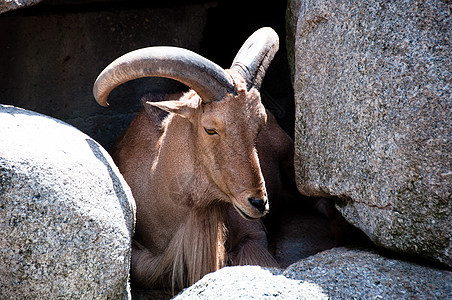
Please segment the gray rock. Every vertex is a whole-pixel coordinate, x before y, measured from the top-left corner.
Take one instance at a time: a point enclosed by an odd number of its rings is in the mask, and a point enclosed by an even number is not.
[[[334,248],[309,257],[289,266],[286,270],[266,269],[255,266],[228,267],[207,275],[195,284],[182,292],[173,299],[342,299],[449,299],[452,292],[452,272],[398,260],[386,258],[371,251],[357,250],[351,250],[344,248]]]
[[[450,38],[452,25],[449,4],[440,0],[416,1],[399,0],[388,2],[383,0],[354,2],[346,1],[305,1],[291,0],[290,7],[299,8],[298,17],[291,19],[296,21],[294,83],[296,103],[296,170],[298,189],[308,196],[338,196],[341,200],[337,205],[344,217],[367,234],[376,244],[395,250],[419,255],[452,266],[451,248],[452,230],[451,204],[452,178],[452,145],[451,48]]]
[[[284,275],[289,278],[314,284],[331,299],[450,299],[452,292],[452,272],[433,268],[399,260],[386,258],[373,252],[360,250],[351,250],[344,248],[334,248],[300,261],[290,266],[284,271]]]
[[[316,284],[302,281],[289,279],[282,275],[280,270],[270,270],[255,266],[237,266],[235,267],[226,267],[215,272],[207,275],[195,284],[186,289],[173,299],[175,300],[188,299],[327,299],[326,295],[322,291]]]
[[[300,10],[300,6],[302,5],[302,1],[287,1],[286,16],[285,14],[286,24],[286,29],[287,57],[291,75],[292,85],[294,79],[295,69],[294,71],[295,65],[295,42],[297,34],[297,25],[298,17]]]
[[[130,290],[128,281],[131,239],[134,227],[135,207],[131,192],[109,155],[93,140],[73,127],[62,122],[33,112],[0,104],[0,299],[54,299],[58,298],[109,299],[130,299]]]
[[[0,13],[25,7],[34,5],[42,1],[43,0],[2,0],[0,3]]]

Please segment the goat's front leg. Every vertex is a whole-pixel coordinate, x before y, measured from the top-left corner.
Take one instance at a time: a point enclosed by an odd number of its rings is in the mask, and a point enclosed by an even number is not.
[[[268,250],[268,245],[265,227],[261,220],[249,221],[243,219],[231,204],[228,210],[227,224],[228,230],[228,265],[258,265],[264,267],[280,267]]]
[[[152,254],[149,250],[136,241],[134,240],[132,244],[131,274],[131,279],[133,284],[141,288],[166,288],[169,283],[169,277],[168,282],[165,286],[163,277],[169,274],[162,274],[162,272],[158,270],[162,260],[162,256],[156,256]]]

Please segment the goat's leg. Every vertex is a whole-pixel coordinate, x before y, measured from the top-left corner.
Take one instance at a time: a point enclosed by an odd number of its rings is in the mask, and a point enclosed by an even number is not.
[[[264,267],[279,267],[278,264],[268,250],[268,245],[265,227],[261,220],[249,221],[243,219],[233,207],[229,206],[227,219],[228,233],[228,265],[258,265]]]
[[[166,274],[156,274],[160,272],[156,271],[157,270],[161,262],[162,257],[153,255],[149,250],[136,241],[134,239],[132,246],[131,273],[131,279],[133,284],[141,288],[168,288],[168,283],[166,286],[162,283]],[[169,278],[167,281],[169,282]]]

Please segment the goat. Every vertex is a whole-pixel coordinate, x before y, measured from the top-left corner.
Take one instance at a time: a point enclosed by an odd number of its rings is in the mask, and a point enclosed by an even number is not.
[[[188,86],[191,90],[182,95],[149,95],[141,100],[145,109],[140,111],[114,147],[112,155],[133,193],[137,207],[136,229],[132,251],[131,277],[134,283],[145,288],[167,288],[180,289],[194,283],[203,276],[228,264],[233,265],[257,264],[263,266],[278,266],[268,249],[264,225],[260,219],[269,211],[268,197],[276,198],[281,189],[280,168],[284,168],[285,160],[293,158],[292,141],[261,102],[259,89],[268,67],[279,47],[278,35],[269,27],[260,29],[248,38],[237,54],[230,69],[225,70],[209,60],[191,51],[174,47],[149,47],[130,52],[118,58],[103,70],[94,84],[93,91],[96,101],[103,106],[108,106],[107,97],[115,87],[130,80],[143,77],[162,77],[174,79]]]

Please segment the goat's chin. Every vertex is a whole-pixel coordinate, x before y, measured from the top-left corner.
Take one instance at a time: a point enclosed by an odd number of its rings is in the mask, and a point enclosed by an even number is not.
[[[263,215],[262,215],[258,217],[253,217],[249,215],[237,205],[233,203],[233,205],[234,207],[241,217],[245,219],[245,220],[252,221],[260,219]]]

